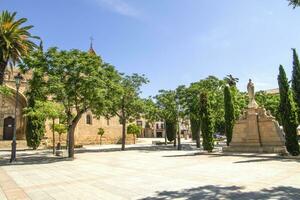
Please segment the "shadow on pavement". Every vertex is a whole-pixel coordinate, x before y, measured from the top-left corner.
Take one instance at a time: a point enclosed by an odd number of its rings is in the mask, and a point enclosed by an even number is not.
[[[133,147],[127,146],[125,150],[126,151],[138,151],[145,152],[162,151],[178,151],[176,147],[174,147],[171,145],[166,146],[164,145],[160,145],[158,146],[143,146]],[[101,149],[101,146],[100,149],[78,149],[74,151],[77,153],[91,153],[95,152],[99,153],[104,152],[118,152],[122,151],[121,148],[107,148]],[[192,149],[192,148],[190,149],[183,149],[179,151],[194,151],[197,149]]]
[[[223,152],[217,153],[199,152],[200,153],[186,154],[172,155],[162,156],[165,157],[180,157],[193,156],[197,156],[206,155],[210,157],[231,157],[250,158],[256,158],[254,159],[253,159],[238,161],[232,163],[238,164],[243,163],[262,162],[273,161],[292,162],[300,162],[300,161],[299,157],[293,157],[289,156],[289,157],[277,155],[271,155],[255,153],[251,154],[235,153],[221,153]]]
[[[0,166],[17,165],[25,165],[42,164],[46,164],[64,161],[68,161],[73,160],[65,157],[59,157],[53,156],[51,151],[48,150],[44,151],[17,151],[17,162],[13,163],[14,164],[9,163],[10,155],[10,151],[4,151],[7,152],[1,159],[0,157]],[[148,146],[130,147],[126,147],[126,151],[138,151],[146,153],[148,152],[161,151],[177,151],[177,149],[171,145],[167,146],[162,145],[164,146]],[[75,149],[75,156],[76,154],[87,153],[95,153],[116,152],[120,152],[122,148],[120,148],[88,149],[83,148],[79,149]],[[183,149],[185,150],[180,150],[183,151],[191,151],[191,149]]]
[[[247,192],[243,192],[244,187],[232,186],[228,187],[224,186],[206,185],[208,186],[204,186],[193,188],[176,191],[162,191],[158,192],[153,196],[146,197],[139,200],[165,200],[174,199],[195,200],[228,199],[240,199],[244,200],[253,199],[261,199],[265,200],[270,199],[282,199],[280,200],[289,199],[296,200],[300,199],[300,188],[288,187],[284,186],[274,187],[270,189],[263,189],[259,191]]]

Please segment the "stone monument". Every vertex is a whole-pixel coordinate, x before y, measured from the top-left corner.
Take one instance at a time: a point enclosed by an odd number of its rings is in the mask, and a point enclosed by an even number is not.
[[[249,103],[247,108],[243,112],[239,120],[235,123],[233,131],[232,140],[229,146],[223,148],[223,152],[238,152],[261,153],[286,153],[284,134],[275,118],[270,113],[265,110],[265,108],[259,107],[255,100],[255,94],[254,85],[250,78],[247,88],[249,99]]]

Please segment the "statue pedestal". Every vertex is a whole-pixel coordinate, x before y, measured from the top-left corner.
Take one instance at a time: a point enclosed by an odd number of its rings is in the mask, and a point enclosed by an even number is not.
[[[223,150],[225,152],[238,152],[261,153],[286,153],[285,141],[283,133],[274,117],[267,115],[265,108],[253,107],[252,108],[248,108],[244,111],[244,115],[237,121],[234,127],[233,132],[232,140],[229,147],[224,147]]]

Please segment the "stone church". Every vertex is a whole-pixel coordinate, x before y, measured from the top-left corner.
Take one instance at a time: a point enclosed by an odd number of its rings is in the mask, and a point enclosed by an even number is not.
[[[31,77],[31,73],[24,74],[22,75],[24,79],[22,80],[19,91],[19,99],[17,113],[15,118],[14,114],[16,101],[16,89],[14,77],[19,72],[17,68],[7,69],[5,75],[5,80],[4,84],[12,91],[12,95],[8,97],[0,96],[0,142],[4,140],[11,141],[13,137],[13,130],[14,120],[16,120],[17,126],[17,140],[25,140],[26,138],[25,132],[26,128],[26,117],[23,116],[23,110],[27,104],[26,91],[28,87],[28,81]],[[89,111],[84,113],[77,126],[75,132],[75,145],[94,144],[98,144],[100,139],[97,134],[98,128],[102,128],[106,131],[102,138],[102,143],[117,143],[121,140],[122,134],[122,127],[117,117],[109,119],[102,117],[98,119]],[[52,132],[50,128],[50,122],[46,122],[46,130],[44,139],[43,144],[47,145],[52,144]],[[95,53],[91,46],[89,53]],[[58,134],[56,137],[56,141],[58,141]]]

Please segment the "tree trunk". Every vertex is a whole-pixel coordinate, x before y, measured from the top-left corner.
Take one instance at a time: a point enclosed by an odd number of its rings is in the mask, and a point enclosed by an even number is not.
[[[176,147],[176,134],[174,138],[174,142],[173,146]]]
[[[84,112],[85,111],[80,111],[82,112],[79,112],[73,120],[69,120],[68,133],[68,148],[69,146],[68,151],[68,157],[70,158],[74,158],[74,142],[75,144],[74,138],[75,140],[74,135],[75,129],[81,117]],[[73,116],[72,115],[70,116],[69,117],[69,118]]]
[[[52,119],[52,129],[53,143],[53,156],[55,153],[55,129],[54,131],[55,123],[55,119]]]
[[[1,61],[0,62],[0,85],[3,85],[4,81],[4,75],[7,64],[7,62]]]
[[[126,119],[122,119],[122,146],[121,150],[124,151],[125,150],[126,138]]]
[[[166,127],[166,123],[164,119],[164,130],[165,138],[164,136],[165,140],[165,145],[167,145],[167,140]]]
[[[102,144],[102,135],[100,135],[100,147]]]
[[[178,132],[178,140],[177,149],[180,150],[181,150],[181,136],[180,138],[181,134],[179,129]]]
[[[200,148],[201,147],[200,140],[200,134],[197,134],[196,139],[196,144],[197,148]]]
[[[197,148],[200,148],[201,146],[201,144],[200,137],[201,139],[200,134],[201,131],[199,126],[199,130],[196,135],[196,144]]]
[[[134,145],[136,142],[136,135],[135,134],[133,135],[134,139]]]

